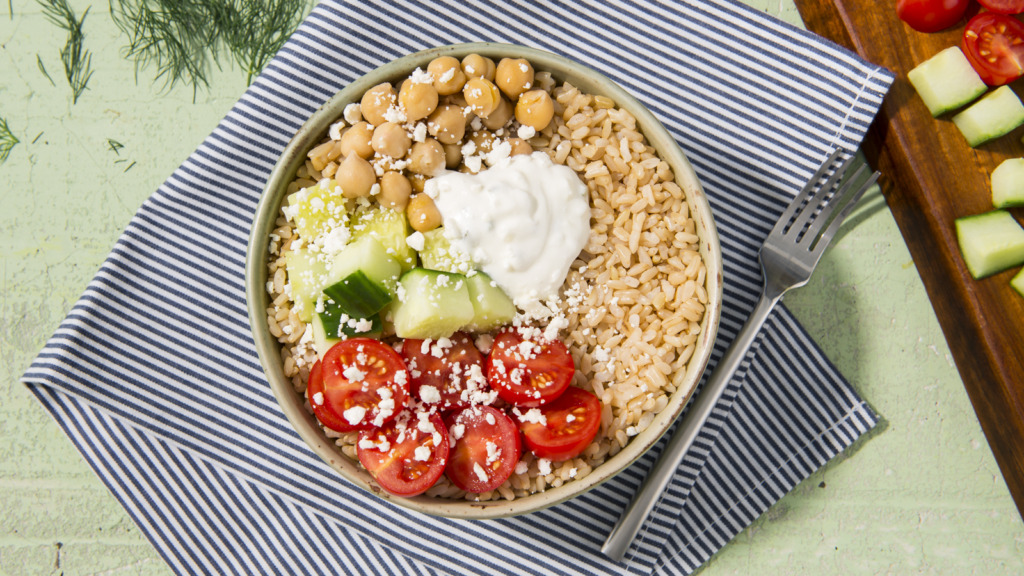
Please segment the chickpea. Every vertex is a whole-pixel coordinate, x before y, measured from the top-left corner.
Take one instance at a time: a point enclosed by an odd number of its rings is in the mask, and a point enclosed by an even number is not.
[[[494,61],[489,58],[476,54],[469,54],[462,61],[462,69],[468,79],[475,78],[484,78],[493,82],[495,78],[495,73],[496,67]]]
[[[373,148],[379,155],[396,159],[403,158],[409,150],[411,143],[411,139],[405,129],[399,124],[392,122],[385,122],[375,128],[373,134],[371,142]]]
[[[373,133],[373,127],[365,121],[360,121],[343,132],[341,139],[339,143],[342,157],[347,157],[350,153],[354,153],[365,159],[372,157],[374,151],[371,144],[371,140]]]
[[[481,118],[485,118],[498,108],[502,97],[500,91],[494,83],[484,78],[471,78],[465,85],[463,92],[471,111]]]
[[[497,130],[504,127],[513,114],[513,107],[509,101],[501,97],[497,108],[486,117],[482,119],[483,126],[491,130]]]
[[[385,122],[385,115],[388,110],[397,103],[397,98],[395,90],[391,84],[385,82],[374,87],[367,91],[363,96],[360,103],[360,110],[364,119],[374,126],[377,126]]]
[[[492,145],[496,140],[494,134],[488,131],[478,131],[472,133],[469,140],[473,145],[471,156],[484,155],[489,154],[492,149]]]
[[[423,192],[425,188],[425,184],[428,178],[419,174],[412,173],[408,175],[408,176],[413,194],[419,194]]]
[[[441,225],[442,220],[441,215],[433,201],[430,197],[423,193],[419,193],[411,197],[406,208],[406,213],[409,221],[413,229],[420,232],[426,232],[436,228]]]
[[[376,182],[376,175],[374,169],[368,161],[356,154],[349,154],[338,167],[335,177],[336,184],[341,187],[343,195],[347,198],[354,198],[368,196],[372,187]]]
[[[508,141],[511,146],[511,150],[510,154],[511,156],[532,154],[534,150],[532,147],[527,141],[520,138],[510,138]]]
[[[540,89],[527,92],[521,95],[515,109],[515,117],[522,124],[532,127],[537,131],[541,131],[551,122],[554,112],[553,101],[548,93]]]
[[[389,171],[384,173],[380,179],[380,194],[378,198],[381,205],[398,210],[404,210],[409,201],[411,193],[411,185],[409,181],[402,173],[394,171]]]
[[[443,144],[453,144],[460,141],[463,137],[465,133],[466,119],[465,111],[459,107],[451,105],[446,105],[438,108],[434,113],[429,116],[427,124],[428,132]]]
[[[461,91],[466,81],[466,76],[461,67],[460,63],[456,58],[448,56],[443,56],[434,59],[428,65],[427,71],[434,77],[433,85],[438,94],[443,96],[453,94]]]
[[[521,58],[517,59],[504,58],[496,65],[496,72],[495,83],[508,98],[515,100],[524,92],[528,90],[533,86],[534,78],[534,70],[531,64],[526,60]]]
[[[440,104],[445,105],[451,105],[466,108],[469,106],[462,91],[457,92],[457,93],[443,97],[441,100]]]
[[[457,144],[444,144],[443,146],[445,154],[445,167],[450,170],[456,169],[462,161],[461,145]]]
[[[427,176],[433,176],[445,168],[445,153],[441,143],[432,138],[428,138],[421,142],[415,143],[412,147],[409,156],[409,170],[415,173]]]
[[[406,81],[399,92],[398,97],[400,105],[406,114],[407,121],[414,122],[428,116],[438,107],[438,94],[432,83],[421,83]]]

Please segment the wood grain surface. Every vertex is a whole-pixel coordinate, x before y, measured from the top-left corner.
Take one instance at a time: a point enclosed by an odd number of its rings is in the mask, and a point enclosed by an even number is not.
[[[953,219],[992,210],[990,173],[1004,159],[1024,156],[1024,127],[972,150],[950,120],[954,112],[934,120],[905,76],[909,70],[946,47],[960,44],[964,23],[978,8],[971,8],[961,23],[941,33],[927,34],[914,31],[897,18],[892,0],[795,0],[807,28],[859,53],[863,58],[896,72],[897,78],[862,147],[870,163],[884,173],[883,193],[910,251],[947,340],[966,389],[1019,512],[1024,516],[1024,299],[1008,285],[1017,268],[979,281],[971,278],[959,254]],[[1018,95],[1024,95],[1024,78],[1010,85]],[[1024,209],[1012,210],[1019,223],[1024,221]]]

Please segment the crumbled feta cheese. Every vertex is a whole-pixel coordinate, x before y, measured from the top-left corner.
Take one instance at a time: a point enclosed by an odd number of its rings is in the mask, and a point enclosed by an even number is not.
[[[527,473],[529,469],[529,465],[524,461],[520,460],[517,464],[514,471],[516,475],[522,475]]]
[[[473,470],[476,476],[480,482],[484,482],[488,481],[488,476],[486,472],[482,466],[478,463],[474,463]]]
[[[315,406],[319,406],[323,405],[324,401],[324,396],[322,392],[317,392],[312,396],[312,400]]]
[[[359,103],[350,103],[344,108],[343,115],[346,122],[353,125],[361,121],[362,119],[361,108]]]
[[[331,140],[337,141],[341,139],[341,135],[342,131],[345,127],[345,121],[339,121],[330,125],[329,130],[329,136]]]
[[[364,407],[356,405],[358,406],[353,406],[343,412],[343,416],[348,423],[353,426],[361,424],[366,413],[366,409]]]
[[[436,403],[441,401],[441,396],[436,387],[428,385],[424,385],[419,388],[420,399],[424,402],[429,404]]]
[[[418,446],[414,451],[414,460],[419,461],[428,461],[431,456],[431,449],[427,446]]]
[[[416,68],[409,77],[409,81],[415,84],[432,84],[434,80],[433,74],[420,68]]]
[[[536,130],[531,126],[527,125],[523,125],[518,128],[517,135],[518,137],[524,140],[528,140],[532,138],[536,135]]]
[[[419,252],[423,250],[425,243],[425,238],[421,231],[417,231],[410,235],[406,239],[406,244],[411,248]]]
[[[363,380],[366,374],[366,373],[360,370],[355,366],[347,366],[343,371],[344,377],[350,381],[355,382],[359,382]]]
[[[551,461],[548,459],[540,459],[537,461],[538,465],[538,470],[540,475],[545,476],[552,472]]]

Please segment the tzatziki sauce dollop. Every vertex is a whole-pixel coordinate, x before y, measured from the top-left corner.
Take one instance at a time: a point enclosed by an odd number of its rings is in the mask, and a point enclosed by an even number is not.
[[[467,256],[476,267],[484,272],[508,294],[519,308],[528,310],[541,301],[556,298],[572,264],[588,241],[590,233],[589,191],[572,169],[555,163],[543,151],[509,157],[476,174],[449,172],[426,181],[424,192],[433,199],[442,217],[445,236],[456,250]]]

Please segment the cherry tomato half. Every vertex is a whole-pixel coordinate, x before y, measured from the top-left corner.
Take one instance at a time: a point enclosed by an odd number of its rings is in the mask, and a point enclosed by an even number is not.
[[[467,334],[458,332],[449,339],[435,340],[406,339],[403,343],[401,353],[411,374],[411,395],[430,405],[436,405],[443,409],[463,408],[469,405],[476,394],[487,391],[487,383],[484,374],[484,358]]]
[[[502,399],[518,406],[529,407],[540,406],[557,398],[569,386],[575,371],[574,362],[565,345],[555,340],[539,340],[525,339],[518,329],[503,330],[496,336],[487,360],[487,373],[488,381]]]
[[[992,87],[1006,84],[1024,75],[1024,25],[1014,17],[990,12],[983,12],[970,20],[965,29],[963,37],[963,51],[984,82]]]
[[[516,424],[503,412],[490,406],[478,405],[466,408],[446,418],[450,436],[455,441],[445,472],[450,481],[461,489],[475,493],[486,492],[497,488],[510,477],[519,461],[522,451],[520,436]]]
[[[316,416],[327,427],[340,432],[368,429],[381,426],[394,419],[407,403],[410,375],[401,357],[391,348],[376,340],[365,338],[354,338],[341,341],[328,350],[321,363],[321,377],[315,382],[312,373],[307,391]]]
[[[518,417],[525,444],[537,457],[557,461],[567,460],[578,455],[592,442],[600,427],[601,419],[601,405],[599,399],[592,393],[579,388],[570,386],[558,399],[536,409],[543,417],[543,421],[528,412]]]
[[[1024,0],[979,0],[980,4],[990,11],[1002,14],[1017,14],[1024,13]]]
[[[941,31],[954,25],[963,17],[969,4],[969,0],[896,0],[896,7],[897,15],[912,28],[918,31],[928,33]]]
[[[414,413],[406,410],[395,420],[381,428],[360,431],[357,451],[358,459],[384,490],[398,496],[414,496],[422,493],[434,485],[444,472],[450,452],[449,438],[446,426],[438,414]]]

